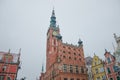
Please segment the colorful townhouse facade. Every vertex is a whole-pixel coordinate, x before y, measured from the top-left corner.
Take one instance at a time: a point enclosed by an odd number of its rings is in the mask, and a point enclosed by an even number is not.
[[[117,46],[115,49],[114,55],[116,59],[116,64],[120,69],[120,36],[118,37],[115,33],[114,36]]]
[[[19,54],[11,53],[10,54],[10,50],[7,52],[0,52],[0,80],[16,80],[17,79],[17,75],[18,71],[20,68],[19,63],[20,65],[20,51]]]
[[[88,80],[93,80],[92,67],[92,57],[89,56],[85,58],[87,70],[88,78]]]
[[[92,68],[93,80],[107,80],[105,73],[103,62],[99,57],[94,54],[94,56],[92,62]]]
[[[85,62],[83,46],[83,42],[80,40],[78,40],[78,45],[69,44],[67,43],[63,43],[61,33],[60,35],[60,31],[59,26],[56,25],[56,19],[54,10],[53,9],[50,23],[50,26],[47,33],[47,39],[46,60],[46,71],[41,73],[40,80],[88,80],[87,76],[87,72]]]
[[[110,80],[120,80],[120,78],[118,74],[117,68],[118,68],[116,65],[116,60],[114,56],[109,52],[106,50],[105,51],[105,55],[104,53],[105,58],[104,67],[106,74],[107,79]]]

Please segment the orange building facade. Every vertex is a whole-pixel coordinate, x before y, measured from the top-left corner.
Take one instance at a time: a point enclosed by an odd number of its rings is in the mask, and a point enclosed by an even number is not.
[[[50,26],[47,33],[47,41],[46,58],[46,70],[45,74],[44,72],[41,73],[40,80],[88,80],[87,77],[87,70],[85,66],[85,61],[83,48],[83,44],[81,40],[78,41],[78,45],[74,45],[66,43],[63,43],[62,40],[62,35],[61,37],[59,26],[56,26],[56,19],[54,10],[53,9],[50,23]]]
[[[10,51],[8,52],[0,52],[0,80],[16,80],[17,76],[18,70],[20,68],[19,64],[20,62],[19,58],[20,60],[20,53],[18,54],[10,53]]]

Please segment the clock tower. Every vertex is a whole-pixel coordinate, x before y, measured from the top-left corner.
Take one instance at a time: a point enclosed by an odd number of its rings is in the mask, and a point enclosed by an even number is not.
[[[78,40],[78,45],[69,44],[67,43],[63,43],[61,33],[60,35],[60,31],[59,26],[56,25],[56,21],[55,12],[53,8],[52,13],[52,14],[50,18],[50,24],[49,28],[47,32],[47,38],[46,42],[47,40],[46,51],[46,71],[44,74],[42,71],[40,78],[40,80],[87,80],[87,74],[85,65],[85,61],[83,47],[83,43],[80,38],[79,42]]]
[[[50,20],[51,18],[50,25],[50,26],[47,33],[47,52],[46,57],[47,55],[46,62],[47,60],[46,66],[46,70],[55,62],[57,57],[58,47],[60,45],[62,38],[62,36],[60,34],[59,26],[56,26],[56,21],[55,12],[53,9],[51,17]]]

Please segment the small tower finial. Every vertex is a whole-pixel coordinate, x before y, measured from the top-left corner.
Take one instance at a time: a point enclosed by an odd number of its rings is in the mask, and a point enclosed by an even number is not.
[[[113,34],[116,41],[117,41],[117,35],[115,33]]]
[[[79,39],[78,44],[79,46],[82,45],[83,42],[82,42],[80,38]]]
[[[21,47],[19,50],[19,54],[21,54]]]
[[[8,52],[10,55],[10,48]]]

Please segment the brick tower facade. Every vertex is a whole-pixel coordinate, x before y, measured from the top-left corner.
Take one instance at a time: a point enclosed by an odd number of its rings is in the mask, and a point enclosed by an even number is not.
[[[10,53],[10,51],[8,52],[0,52],[0,80],[16,80],[17,76],[18,70],[20,68],[19,64],[20,62],[19,58],[20,60],[20,53],[18,54]]]
[[[87,74],[85,64],[85,60],[84,56],[83,45],[81,40],[78,41],[78,45],[74,45],[66,43],[63,43],[62,40],[62,35],[61,37],[59,26],[56,26],[56,19],[54,10],[53,9],[50,23],[50,26],[47,33],[47,41],[46,58],[46,71],[47,72],[43,73],[43,70],[41,76],[40,75],[40,80],[87,80]]]

